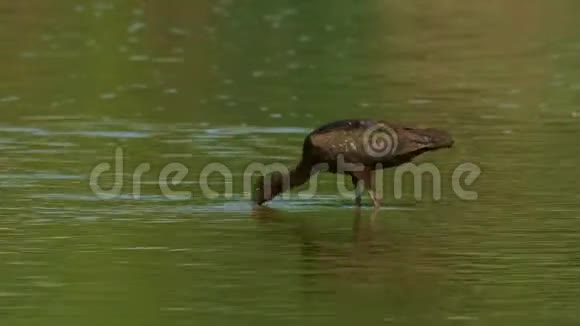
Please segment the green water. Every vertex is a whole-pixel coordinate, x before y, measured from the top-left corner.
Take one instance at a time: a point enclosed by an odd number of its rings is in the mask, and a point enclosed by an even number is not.
[[[577,325],[580,319],[580,193],[578,172],[580,127],[580,5],[575,1],[370,1],[317,2],[311,1],[28,1],[3,1],[0,12],[0,325],[23,325],[365,325],[398,324],[409,325]],[[442,199],[415,201],[411,187],[400,200],[388,193],[385,207],[376,213],[368,206],[357,212],[349,198],[337,197],[332,175],[323,176],[318,194],[310,200],[294,198],[272,202],[269,209],[251,210],[240,182],[245,167],[252,162],[295,164],[299,156],[303,137],[311,129],[331,120],[354,117],[372,117],[446,129],[456,137],[455,148],[423,155],[418,162],[433,162],[442,172]],[[117,148],[124,149],[124,183],[119,197],[100,200],[89,187],[90,170],[102,162],[112,163]],[[204,198],[198,175],[208,163],[224,163],[234,173],[232,198]],[[451,189],[453,168],[466,161],[482,167],[481,177],[467,189],[479,193],[476,201],[462,201]],[[182,163],[188,170],[186,181],[171,188],[191,194],[191,198],[167,198],[159,188],[159,173],[168,163]],[[149,163],[138,200],[133,195],[132,172],[141,163]],[[208,184],[219,192],[228,186],[215,173]]]

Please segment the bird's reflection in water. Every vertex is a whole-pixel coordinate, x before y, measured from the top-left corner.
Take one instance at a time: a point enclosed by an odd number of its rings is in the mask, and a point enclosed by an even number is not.
[[[369,210],[365,208],[352,208],[352,220],[346,229],[339,226],[344,224],[344,219],[329,220],[308,214],[292,214],[267,207],[257,207],[252,214],[258,224],[263,226],[269,237],[273,235],[283,242],[276,245],[281,246],[288,246],[297,247],[299,260],[302,287],[308,299],[314,292],[321,291],[320,286],[322,279],[335,278],[352,281],[374,279],[374,274],[378,272],[376,266],[383,264],[380,252],[386,251],[380,248],[384,245],[381,234],[376,234],[380,210]]]
[[[296,219],[292,219],[284,218],[284,213],[282,211],[265,206],[256,206],[252,211],[252,217],[260,223],[277,223],[298,224],[295,229],[302,240],[311,239],[319,233],[314,228],[313,223],[310,222],[308,217],[303,217]],[[368,241],[372,239],[372,235],[377,225],[377,220],[380,210],[378,209],[373,209],[367,217],[363,213],[365,210],[360,207],[355,207],[353,211],[354,215],[352,229],[353,234],[352,238],[354,243],[361,241]]]
[[[352,222],[339,211],[335,220],[308,214],[296,214],[269,208],[262,207],[254,211],[254,216],[264,228],[267,241],[274,241],[273,246],[284,249],[288,259],[295,259],[300,272],[300,286],[304,296],[303,301],[307,307],[319,303],[321,292],[332,296],[338,283],[350,288],[356,286],[368,287],[370,285],[378,289],[397,289],[406,293],[422,293],[426,287],[438,291],[437,285],[441,279],[448,277],[450,273],[445,267],[435,263],[432,254],[432,245],[414,234],[406,234],[393,216],[380,210],[370,210],[366,208],[352,208]]]
[[[252,217],[258,221],[261,222],[283,222],[282,214],[283,213],[277,210],[266,206],[255,206],[252,211]]]
[[[367,242],[372,240],[373,232],[376,227],[376,220],[379,213],[379,209],[374,209],[370,214],[368,218],[363,217],[360,207],[356,207],[354,211],[353,228],[353,239],[355,243],[360,242]]]
[[[347,241],[344,237],[344,229],[336,230],[338,229],[329,230],[325,228],[318,227],[317,225],[320,220],[311,216],[287,217],[283,211],[263,206],[257,206],[252,212],[252,217],[262,225],[285,225],[284,230],[291,230],[295,235],[301,244],[303,258],[308,261],[319,260],[319,259],[328,260],[332,257],[336,258],[343,257],[347,257],[356,252],[366,250],[363,248],[371,248],[375,243],[375,234],[378,228],[378,219],[380,210],[376,209],[369,211],[363,208],[357,207],[353,208],[352,232]],[[381,241],[379,236],[378,242],[380,246]]]

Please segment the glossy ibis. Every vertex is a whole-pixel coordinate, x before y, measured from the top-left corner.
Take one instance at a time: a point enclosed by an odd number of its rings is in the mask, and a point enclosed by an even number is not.
[[[432,129],[412,128],[375,120],[340,120],[319,127],[306,136],[303,145],[302,158],[298,165],[287,173],[275,172],[265,177],[261,176],[255,186],[253,196],[253,200],[257,205],[261,205],[283,192],[306,183],[312,175],[324,169],[332,173],[342,173],[351,176],[352,182],[355,187],[356,205],[361,206],[361,191],[363,186],[367,189],[375,207],[380,207],[381,199],[377,197],[373,183],[373,170],[394,167],[409,162],[415,157],[425,152],[451,147],[454,142],[450,134],[442,130]]]

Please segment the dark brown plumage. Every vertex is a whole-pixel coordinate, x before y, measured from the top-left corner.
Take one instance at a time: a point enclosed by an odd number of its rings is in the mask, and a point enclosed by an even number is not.
[[[266,178],[262,177],[257,182],[253,196],[254,202],[259,205],[272,199],[277,195],[307,182],[312,175],[323,170],[333,173],[341,173],[350,175],[357,190],[356,197],[356,204],[361,205],[360,187],[356,187],[361,183],[367,188],[376,207],[380,206],[380,199],[375,196],[372,171],[392,167],[409,162],[415,157],[425,152],[451,147],[454,141],[448,133],[442,130],[413,128],[391,124],[384,121],[368,120],[340,120],[319,127],[306,136],[303,146],[303,151],[301,160],[297,166],[287,174],[277,172],[273,173]]]

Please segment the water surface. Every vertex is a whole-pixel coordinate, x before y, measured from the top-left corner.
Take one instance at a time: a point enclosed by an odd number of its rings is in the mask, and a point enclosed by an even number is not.
[[[258,1],[128,2],[62,0],[52,3],[33,1],[0,3],[0,193],[0,322],[4,325],[149,325],[170,324],[309,325],[450,324],[577,325],[580,302],[580,204],[577,140],[580,136],[580,9],[576,1],[492,1],[484,3],[405,1],[375,1],[329,4]],[[449,130],[457,140],[454,149],[424,155],[418,162],[435,162],[442,172],[442,199],[415,201],[410,179],[401,200],[388,193],[386,207],[377,213],[366,207],[357,211],[349,198],[337,197],[333,176],[322,176],[320,192],[310,200],[276,200],[269,209],[252,210],[241,183],[243,170],[252,162],[294,164],[298,159],[304,134],[326,121],[352,117],[371,117]],[[109,200],[98,199],[89,186],[90,170],[102,163],[113,164],[116,149],[124,150],[123,186],[119,196]],[[210,163],[223,163],[233,172],[233,198],[203,198],[198,174]],[[453,193],[451,178],[454,168],[465,161],[479,165],[484,173],[470,189],[479,192],[478,201],[463,201]],[[188,168],[187,180],[174,188],[192,197],[166,198],[159,187],[159,174],[168,163],[181,163]],[[143,176],[139,199],[135,197],[132,173],[142,162],[151,166]],[[216,191],[227,187],[217,174],[208,181]]]

